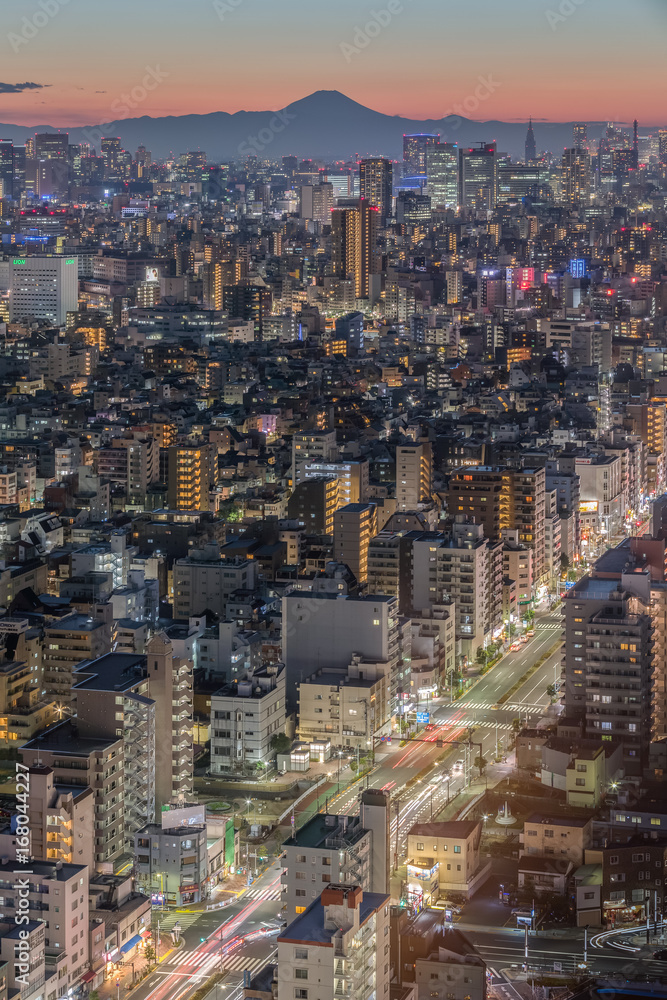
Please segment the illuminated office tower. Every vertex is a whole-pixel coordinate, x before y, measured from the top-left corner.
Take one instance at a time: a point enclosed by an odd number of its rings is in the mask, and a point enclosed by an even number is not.
[[[428,192],[433,207],[441,206],[456,207],[458,203],[458,148],[456,144],[450,143],[440,143],[427,148],[427,174]]]
[[[495,206],[497,199],[497,173],[496,142],[490,143],[481,143],[476,147],[467,147],[459,150],[459,206],[464,207],[476,208],[480,210],[490,209]]]
[[[537,158],[536,144],[532,122],[532,116],[529,121],[529,126],[527,132],[525,143],[525,160],[526,164],[534,162]]]
[[[113,176],[117,173],[119,164],[119,156],[121,152],[121,141],[120,137],[106,137],[101,139],[101,154],[104,162],[105,176],[109,177]]]
[[[39,133],[35,135],[34,150],[34,156],[38,159],[62,159],[66,160],[68,157],[68,133]]]
[[[403,149],[404,175],[411,177],[427,177],[427,156],[429,148],[439,144],[440,134],[425,134],[408,134],[403,136]]]
[[[189,511],[210,509],[209,491],[210,481],[210,453],[207,445],[173,446],[169,448],[168,497],[169,507],[173,510],[185,510]]]
[[[207,161],[206,152],[202,151],[192,151],[185,154],[184,163],[187,179],[191,181],[201,181],[203,173]]]
[[[10,259],[10,321],[15,322],[30,316],[48,321],[58,326],[64,326],[68,312],[75,312],[78,308],[78,276],[77,259],[60,256],[33,256]]]
[[[383,226],[391,216],[392,206],[392,164],[390,160],[385,158],[371,158],[360,161],[360,190],[361,196],[369,205],[378,207],[381,223]]]
[[[587,124],[585,123],[578,122],[573,124],[573,146],[578,148],[587,149],[588,147]]]
[[[659,156],[661,164],[667,164],[667,129],[662,129],[658,131],[658,140]]]
[[[372,276],[380,273],[380,258],[376,248],[379,213],[378,209],[361,199],[357,208],[349,209],[337,209],[332,212],[332,262],[334,276],[341,278],[354,277],[355,283],[355,293],[357,298],[368,298],[371,292]]]
[[[14,195],[14,149],[12,140],[0,140],[0,197],[4,199],[12,199]]]
[[[572,205],[583,204],[588,204],[590,197],[590,159],[588,153],[582,148],[574,147],[563,151],[561,181],[562,187],[562,200]]]

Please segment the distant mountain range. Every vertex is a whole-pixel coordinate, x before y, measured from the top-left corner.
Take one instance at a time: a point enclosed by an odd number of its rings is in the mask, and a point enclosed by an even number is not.
[[[318,91],[276,112],[216,112],[204,115],[127,118],[97,125],[59,130],[69,132],[71,143],[90,141],[99,149],[101,136],[120,136],[124,147],[133,153],[142,143],[157,159],[191,150],[205,150],[210,161],[243,160],[249,153],[275,160],[287,154],[332,160],[374,155],[383,155],[402,160],[402,134],[416,132],[438,132],[442,140],[466,145],[496,139],[499,151],[523,157],[527,122],[478,121],[452,116],[439,119],[418,120],[386,115],[365,107],[337,91]],[[537,150],[556,152],[572,144],[572,122],[556,123],[533,120]],[[0,124],[0,137],[20,144],[36,131],[57,131],[48,125],[27,127]],[[607,123],[590,122],[589,138],[598,138]],[[652,127],[644,126],[640,131],[645,134]]]

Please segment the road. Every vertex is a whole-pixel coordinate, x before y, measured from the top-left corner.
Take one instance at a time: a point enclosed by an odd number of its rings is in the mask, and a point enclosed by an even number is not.
[[[392,820],[392,836],[395,840],[398,815],[398,853],[404,853],[406,832],[415,821],[430,819],[431,809],[436,811],[466,783],[466,773],[432,784],[428,775],[421,788],[401,798],[401,790],[412,776],[425,769],[447,750],[437,742],[467,738],[467,726],[475,726],[474,741],[481,741],[484,755],[490,760],[495,756],[496,740],[505,740],[511,731],[513,718],[536,723],[548,702],[547,687],[561,671],[559,654],[550,657],[517,691],[506,705],[498,706],[499,699],[517,683],[560,637],[560,615],[556,613],[537,620],[534,638],[502,660],[454,704],[436,703],[432,713],[433,729],[424,732],[424,742],[399,747],[396,742],[376,754],[377,766],[368,780],[369,787],[395,789],[397,808]],[[244,971],[255,973],[274,956],[280,913],[280,865],[275,863],[230,905],[202,913],[168,915],[166,927],[178,919],[182,929],[182,945],[164,958],[155,972],[132,993],[133,1000],[187,1000],[207,978],[222,969],[224,976],[215,1000],[240,1000]],[[356,811],[359,785],[339,796],[331,808],[337,812]],[[501,932],[501,943],[492,954],[502,958],[501,948],[509,947],[512,955],[516,952],[511,932]],[[466,754],[462,744],[451,749],[447,764]]]
[[[377,766],[366,782],[369,787],[387,789],[392,795],[391,841],[394,846],[395,865],[403,858],[408,829],[415,823],[428,821],[453,796],[469,783],[470,773],[481,742],[483,756],[490,762],[506,747],[512,732],[513,719],[520,718],[524,725],[536,725],[549,703],[548,686],[561,678],[561,650],[555,650],[503,705],[498,703],[561,638],[561,613],[555,612],[536,620],[535,636],[518,650],[507,655],[455,703],[436,703],[431,712],[432,729],[421,733],[423,741],[410,743],[402,747],[380,744],[376,753]],[[450,779],[435,781],[437,774],[428,774],[420,787],[401,793],[409,780],[432,765],[447,752],[447,742],[456,740],[439,770],[450,769],[456,760],[463,760],[463,771],[457,775],[453,768]],[[330,807],[331,812],[343,813],[355,810],[359,791],[358,785],[338,797]],[[472,755],[466,751],[469,725],[474,727]],[[398,815],[399,830],[396,838],[396,819]]]

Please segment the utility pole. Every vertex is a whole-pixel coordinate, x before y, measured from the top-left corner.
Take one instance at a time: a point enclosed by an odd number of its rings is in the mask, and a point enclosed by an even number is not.
[[[395,852],[395,870],[399,869],[398,868],[398,860],[399,856],[398,852],[399,846],[399,832],[400,810],[400,799],[397,798],[396,803],[396,829]]]

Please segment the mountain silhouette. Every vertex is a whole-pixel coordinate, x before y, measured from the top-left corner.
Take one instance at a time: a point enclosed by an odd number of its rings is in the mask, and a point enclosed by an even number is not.
[[[465,145],[496,140],[498,150],[522,158],[528,121],[514,122],[474,120],[453,115],[438,119],[421,120],[383,114],[368,108],[337,91],[317,91],[277,111],[195,114],[154,118],[146,116],[123,118],[100,124],[57,130],[48,125],[34,126],[0,125],[0,137],[20,144],[37,131],[68,131],[71,143],[90,142],[99,150],[101,137],[120,136],[124,147],[133,153],[142,144],[159,159],[191,150],[204,150],[211,161],[241,160],[250,154],[277,160],[285,154],[330,160],[379,155],[402,159],[402,134],[413,132],[439,132],[442,140]],[[572,144],[572,123],[541,122],[534,119],[533,123],[538,151],[545,150],[555,153]],[[594,139],[604,131],[606,122],[590,122],[588,135]]]

